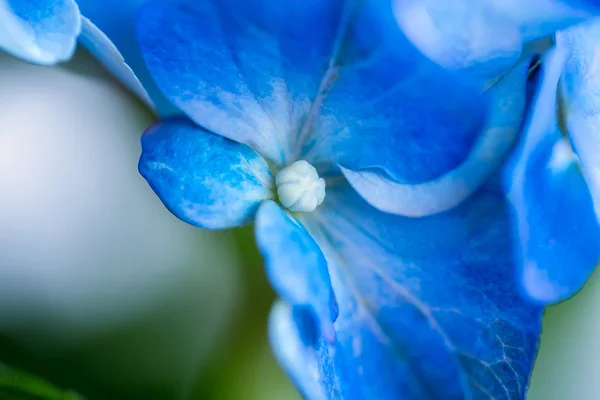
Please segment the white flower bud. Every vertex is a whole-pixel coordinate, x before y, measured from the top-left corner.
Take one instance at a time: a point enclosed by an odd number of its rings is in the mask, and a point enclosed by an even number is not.
[[[294,212],[310,212],[316,209],[323,201],[325,197],[325,183],[324,179],[320,178],[314,166],[303,160],[299,160],[284,168],[276,175],[277,192],[281,205]]]

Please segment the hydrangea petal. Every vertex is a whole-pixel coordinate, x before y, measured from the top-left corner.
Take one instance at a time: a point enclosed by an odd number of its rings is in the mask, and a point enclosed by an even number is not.
[[[302,390],[335,399],[381,399],[400,398],[414,400],[426,398],[443,399],[486,398],[523,399],[525,395],[541,328],[542,308],[523,299],[513,281],[512,242],[510,236],[511,212],[503,197],[493,193],[481,192],[450,212],[417,219],[384,214],[371,207],[347,186],[339,185],[329,189],[326,200],[306,226],[321,247],[329,265],[332,282],[339,307],[339,316],[335,323],[337,342],[333,348],[322,341],[313,346],[307,346],[292,340],[303,335],[301,326],[295,329],[299,334],[279,337],[275,328],[271,333],[276,354]],[[287,332],[292,331],[291,321],[280,320],[286,315],[279,311],[273,326]],[[309,365],[311,373],[295,369]]]
[[[529,297],[543,303],[552,303],[563,300],[579,290],[600,260],[600,228],[594,209],[594,204],[585,180],[580,171],[577,158],[572,152],[567,140],[562,136],[558,121],[556,102],[557,85],[567,54],[559,48],[549,54],[543,65],[540,88],[533,106],[533,113],[524,134],[524,139],[506,173],[506,183],[509,190],[509,197],[516,210],[516,244],[515,255],[519,263],[523,288]]]
[[[154,107],[153,103],[148,93],[139,80],[129,65],[125,61],[123,57],[119,51],[106,35],[86,17],[82,17],[82,31],[79,40],[107,69],[136,94],[140,99],[150,107]]]
[[[139,9],[149,0],[76,0],[82,13],[93,26],[87,26],[84,20],[83,37],[79,40],[119,79],[145,102],[155,109],[163,117],[174,115],[181,115],[181,111],[177,110],[170,102],[166,100],[149,73],[142,58],[135,34],[135,18]],[[140,91],[139,81],[143,84],[144,91]],[[149,96],[152,102],[147,102]]]
[[[357,169],[374,167],[397,181],[418,182],[437,177],[461,164],[469,155],[485,122],[488,109],[477,88],[470,86],[425,58],[404,38],[391,14],[391,2],[384,0],[357,2],[348,0],[296,2],[283,2],[272,0],[239,0],[217,1],[204,0],[180,4],[152,3],[145,7],[138,21],[139,39],[143,54],[154,77],[167,96],[197,123],[217,133],[248,145],[280,166],[298,158],[328,163],[335,162]]]
[[[513,64],[520,56],[525,43],[548,35],[589,18],[600,11],[600,7],[595,0],[458,0],[450,2],[443,0],[395,0],[395,11],[398,21],[410,39],[428,56],[445,67],[453,69],[467,69],[484,79],[493,78]]]
[[[265,259],[267,273],[273,286],[280,296],[295,307],[308,307],[316,318],[323,337],[330,342],[335,342],[335,334],[333,328],[333,323],[337,317],[337,305],[333,293],[325,259],[318,246],[297,220],[290,216],[280,207],[272,201],[265,201],[260,207],[256,216],[255,228],[258,245]]]
[[[596,205],[596,214],[600,216],[600,150],[600,48],[598,44],[600,40],[600,21],[596,20],[589,23],[580,25],[557,33],[556,38],[557,44],[570,53],[565,66],[561,80],[563,106],[565,113],[564,117],[570,140],[574,150],[578,157]]]
[[[154,78],[167,97],[197,123],[216,133],[248,145],[275,163],[282,165],[288,160],[293,134],[299,131],[317,94],[321,79],[327,69],[345,0],[292,2],[275,0],[190,0],[174,4],[152,2],[144,7],[138,19],[138,37],[143,56]]]
[[[77,4],[72,0],[0,0],[0,48],[27,61],[43,65],[51,65],[70,59],[75,50],[77,38],[81,30],[80,16]]]
[[[417,184],[402,184],[387,178],[376,172],[366,171],[355,171],[342,167],[343,173],[355,189],[373,206],[383,211],[396,214],[415,217],[433,214],[452,208],[461,202],[483,183],[490,173],[500,165],[502,158],[511,148],[519,132],[525,107],[527,80],[529,61],[525,60],[509,72],[484,94],[494,106],[486,126],[482,130],[475,147],[464,162],[456,168],[436,179]]]
[[[335,390],[331,390],[328,397],[325,388],[333,388],[333,384],[324,380],[326,379],[335,380],[332,365],[326,365],[332,360],[330,356],[320,356],[317,348],[311,344],[307,344],[303,338],[312,333],[303,331],[303,326],[296,323],[293,307],[282,301],[276,301],[269,316],[269,338],[276,357],[281,366],[290,377],[304,398],[311,400],[329,400],[341,398]],[[327,353],[327,347],[323,346],[323,351]]]
[[[214,229],[234,227],[250,221],[263,201],[272,197],[272,185],[273,179],[267,162],[248,147],[206,131],[185,120],[167,120],[150,128],[142,139],[142,153],[139,164],[139,170],[168,209],[179,218],[186,222],[203,228]]]
[[[322,84],[324,88],[315,104],[315,120],[308,121],[311,129],[300,139],[303,145],[302,156],[314,164],[333,161],[353,170],[372,168],[398,182],[415,183],[435,178],[461,164],[473,148],[487,116],[487,99],[481,99],[476,88],[462,82],[458,76],[448,73],[425,57],[406,39],[393,19],[390,2],[385,1],[357,2],[346,22],[338,49]],[[448,101],[450,95],[453,101]]]
[[[444,349],[440,354],[438,348],[428,347],[433,360],[443,363],[431,366],[439,371],[444,368],[443,373],[449,377],[447,382],[435,382],[437,386],[429,386],[434,378],[420,382],[418,374],[408,362],[398,361],[397,357],[408,358],[412,349],[406,348],[390,349],[388,344],[381,343],[380,337],[369,332],[369,328],[345,325],[341,330],[346,334],[352,333],[354,339],[345,343],[338,342],[332,346],[322,340],[315,345],[305,344],[303,337],[310,334],[302,325],[297,324],[293,307],[279,301],[273,307],[269,321],[270,340],[277,360],[292,380],[304,398],[312,400],[360,400],[364,399],[383,400],[401,398],[407,400],[436,399],[453,400],[461,400],[466,398],[459,377],[453,375],[443,361],[448,354]],[[414,339],[420,339],[431,346],[430,338],[421,337],[422,331]],[[422,328],[422,318],[417,317],[414,321]],[[370,372],[372,376],[363,376]]]

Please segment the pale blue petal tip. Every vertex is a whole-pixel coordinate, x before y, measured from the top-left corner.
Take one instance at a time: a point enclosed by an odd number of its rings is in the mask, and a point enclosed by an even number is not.
[[[75,50],[78,36],[81,29],[81,21],[78,7],[74,0],[32,0],[28,1],[16,0],[0,0],[0,48],[26,61],[42,65],[52,65],[70,59]]]
[[[82,43],[92,51],[119,79],[162,117],[181,115],[181,111],[168,102],[155,83],[143,61],[137,41],[135,31],[135,20],[138,10],[150,0],[77,0],[82,15],[88,19],[100,31],[101,35],[93,30],[88,31],[84,30]],[[118,55],[114,50],[118,50]],[[143,86],[142,90],[139,83]]]
[[[154,105],[148,93],[131,68],[125,61],[122,55],[117,48],[103,32],[86,17],[82,17],[82,31],[79,40],[103,65],[141,100],[149,107],[154,109]]]
[[[394,11],[399,24],[408,36],[423,53],[446,68],[466,71],[476,79],[489,80],[501,74],[518,60],[522,53],[524,45],[591,18],[600,14],[600,6],[596,0],[524,0],[520,1],[470,0],[457,0],[450,2],[443,0],[432,1],[426,0],[394,0]]]

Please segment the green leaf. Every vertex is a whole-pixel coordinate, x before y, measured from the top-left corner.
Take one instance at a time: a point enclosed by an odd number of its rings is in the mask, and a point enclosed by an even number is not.
[[[79,395],[70,391],[65,392],[40,378],[19,370],[11,368],[5,365],[0,363],[0,399],[5,400],[85,400]]]

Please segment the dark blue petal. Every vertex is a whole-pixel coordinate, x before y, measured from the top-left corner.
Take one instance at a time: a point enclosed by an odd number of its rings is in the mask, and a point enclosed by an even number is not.
[[[566,124],[573,149],[578,156],[585,176],[596,204],[596,214],[600,216],[600,70],[600,23],[597,19],[590,23],[580,25],[557,33],[556,38],[558,45],[564,48],[569,54],[561,79],[562,98]]]
[[[600,7],[596,0],[525,0],[519,1],[477,0],[395,0],[395,11],[398,21],[410,39],[427,55],[445,67],[452,69],[467,69],[484,79],[489,79],[501,73],[518,59],[525,43],[548,35],[589,18],[600,11]]]
[[[183,119],[164,122],[151,127],[142,139],[142,153],[138,169],[168,209],[180,219],[196,226],[211,229],[229,228],[250,222],[262,201],[271,197],[273,178],[266,161],[246,146],[208,132]]]
[[[80,32],[81,26],[79,10],[74,0],[0,0],[0,48],[29,62],[45,65],[50,65],[70,59],[75,50],[77,37]]]
[[[484,126],[488,104],[475,87],[468,86],[421,55],[399,30],[392,16],[391,7],[385,7],[386,1],[361,2],[344,26],[345,31],[334,60],[323,82],[324,89],[317,101],[316,120],[310,122],[313,128],[303,139],[303,157],[314,163],[333,161],[353,170],[371,169],[397,182],[415,184],[437,178],[462,164],[476,144],[480,130]]]
[[[370,204],[383,211],[408,216],[424,216],[444,211],[459,204],[484,182],[491,172],[499,166],[504,156],[512,147],[521,127],[526,97],[527,77],[530,61],[526,59],[504,76],[481,97],[481,101],[489,100],[493,107],[492,112],[488,119],[486,126],[482,128],[475,146],[462,164],[435,179],[416,184],[395,182],[376,172],[368,171],[355,171],[342,167],[342,171],[350,183]],[[412,148],[415,157],[421,157],[430,164],[436,164],[435,152],[430,157],[423,157],[424,150]],[[409,155],[407,152],[407,165],[413,165],[408,160]],[[462,115],[458,110],[456,115]],[[438,145],[430,143],[434,147]]]
[[[118,78],[143,100],[147,102],[147,97],[149,94],[153,105],[162,117],[181,113],[166,100],[154,82],[143,61],[135,35],[135,17],[139,9],[147,0],[76,0],[83,15],[88,18],[93,25],[88,27],[84,24],[82,44],[86,46]],[[137,80],[142,83],[145,90],[141,92]],[[117,49],[124,59],[120,61],[120,55],[116,53]],[[100,29],[85,29],[95,27]],[[128,69],[134,72],[133,76]]]
[[[321,247],[329,264],[331,278],[339,307],[339,316],[335,323],[338,342],[333,348],[322,341],[316,346],[304,346],[292,340],[303,335],[297,327],[295,335],[279,336],[276,328],[293,333],[289,313],[275,312],[272,323],[272,340],[280,360],[304,392],[322,394],[313,398],[354,399],[402,399],[406,400],[483,398],[524,399],[540,333],[542,308],[522,299],[514,279],[514,264],[510,232],[511,212],[504,199],[490,193],[479,193],[458,207],[439,215],[415,219],[384,214],[369,206],[346,186],[330,187],[325,202],[306,226]],[[297,369],[309,365],[311,374]]]
[[[534,103],[532,116],[524,133],[524,141],[516,152],[515,159],[506,174],[506,183],[509,190],[509,197],[516,209],[516,256],[519,264],[524,291],[534,300],[545,303],[552,303],[565,299],[580,289],[600,259],[600,229],[589,189],[567,140],[562,136],[557,115],[556,96],[559,79],[567,54],[559,48],[548,55],[542,67],[541,88]]]
[[[330,342],[335,342],[335,334],[333,328],[333,323],[337,317],[337,305],[332,290],[326,261],[318,246],[301,225],[274,202],[266,201],[260,207],[256,217],[256,236],[258,245],[265,259],[267,275],[278,294],[295,307],[309,307],[311,312],[318,317],[318,324],[323,336]]]

